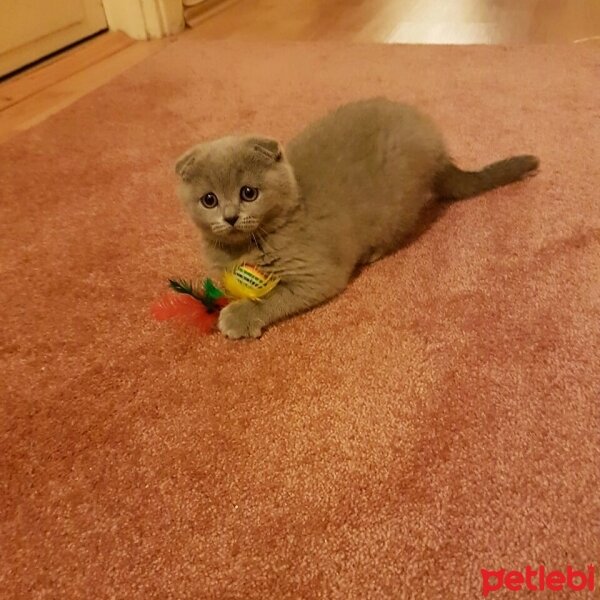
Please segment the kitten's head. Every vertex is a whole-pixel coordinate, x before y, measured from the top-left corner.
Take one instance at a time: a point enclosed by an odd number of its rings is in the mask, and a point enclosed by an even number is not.
[[[298,203],[297,185],[291,167],[285,158],[281,146],[274,140],[249,136],[245,137],[227,137],[203,143],[191,148],[177,161],[176,171],[180,178],[179,194],[193,220],[207,238],[223,244],[239,245],[249,240],[254,232],[268,232],[273,224],[285,217]]]

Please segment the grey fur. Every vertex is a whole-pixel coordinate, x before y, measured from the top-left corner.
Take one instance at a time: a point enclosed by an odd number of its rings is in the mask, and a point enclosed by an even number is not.
[[[451,199],[467,197],[519,179],[538,166],[537,158],[531,156],[513,157],[474,173],[463,172],[452,163],[439,132],[429,119],[412,107],[378,98],[347,104],[309,126],[283,149],[275,140],[258,137],[228,137],[196,145],[177,161],[176,170],[180,177],[179,193],[193,220],[202,232],[208,262],[217,275],[232,262],[249,262],[281,277],[281,282],[263,302],[237,301],[225,308],[220,315],[219,329],[232,338],[258,337],[265,327],[276,321],[313,307],[335,296],[344,289],[357,266],[372,262],[394,250],[415,227],[422,209],[436,196]],[[240,201],[240,189],[243,185],[260,189],[259,198],[253,202]],[[219,206],[206,209],[199,200],[209,191],[217,195]],[[224,219],[235,215],[239,217],[235,226],[229,225]]]

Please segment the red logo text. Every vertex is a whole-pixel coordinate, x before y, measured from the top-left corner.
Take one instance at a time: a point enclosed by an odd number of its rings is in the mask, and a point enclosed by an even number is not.
[[[508,571],[504,569],[494,570],[481,569],[482,581],[482,593],[485,598],[491,593],[503,589],[517,592],[522,590],[535,591],[561,591],[565,590],[578,591],[588,590],[592,592],[595,588],[595,565],[588,565],[585,571],[574,569],[571,565],[567,565],[566,571],[553,570],[549,571],[542,565],[535,569],[528,565],[523,572],[514,570]]]

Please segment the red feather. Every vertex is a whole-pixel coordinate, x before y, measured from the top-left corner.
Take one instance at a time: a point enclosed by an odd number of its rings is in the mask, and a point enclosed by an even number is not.
[[[218,318],[218,312],[209,313],[200,301],[187,294],[168,294],[153,304],[151,308],[151,313],[156,320],[161,321],[172,319],[177,319],[181,321],[194,326],[202,333],[209,333],[216,325]]]

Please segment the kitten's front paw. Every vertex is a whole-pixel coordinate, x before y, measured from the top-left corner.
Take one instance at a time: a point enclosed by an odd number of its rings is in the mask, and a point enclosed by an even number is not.
[[[260,337],[263,326],[259,313],[259,306],[254,302],[247,300],[241,300],[233,303],[225,307],[220,313],[218,325],[220,331],[226,336],[232,339],[249,338],[256,338]]]

